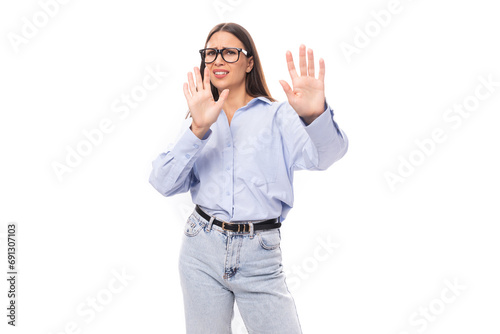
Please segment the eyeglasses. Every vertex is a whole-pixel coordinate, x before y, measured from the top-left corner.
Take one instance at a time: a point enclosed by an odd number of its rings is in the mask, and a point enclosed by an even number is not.
[[[220,49],[210,48],[207,48],[199,50],[203,61],[204,60],[206,64],[214,62],[217,58],[220,53],[223,60],[229,63],[234,63],[238,61],[241,52],[246,56],[248,56],[248,52],[241,48],[226,48]]]

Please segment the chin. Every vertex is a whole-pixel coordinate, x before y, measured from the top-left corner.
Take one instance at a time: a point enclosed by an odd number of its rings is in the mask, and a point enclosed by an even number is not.
[[[219,85],[214,85],[217,89],[219,92],[219,94],[224,90],[228,88],[230,88],[226,85],[223,86]]]

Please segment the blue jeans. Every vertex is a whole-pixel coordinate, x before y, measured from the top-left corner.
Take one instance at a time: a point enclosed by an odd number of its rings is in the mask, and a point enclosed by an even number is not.
[[[179,270],[183,295],[187,334],[231,334],[231,322],[234,316],[233,309],[235,300],[249,334],[302,334],[294,301],[287,287],[282,266],[282,257],[280,245],[281,238],[280,229],[263,230],[253,231],[253,224],[259,221],[242,222],[250,225],[250,233],[226,231],[201,216],[195,210],[186,221],[179,259]]]

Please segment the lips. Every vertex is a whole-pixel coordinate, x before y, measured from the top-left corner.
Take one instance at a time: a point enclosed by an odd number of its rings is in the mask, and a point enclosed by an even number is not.
[[[218,69],[220,70],[214,70],[213,72],[215,77],[221,79],[219,78],[223,78],[230,72],[226,70],[222,70]]]

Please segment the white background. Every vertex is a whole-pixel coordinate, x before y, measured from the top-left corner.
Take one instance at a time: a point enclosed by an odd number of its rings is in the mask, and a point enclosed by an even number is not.
[[[152,161],[176,136],[188,108],[181,89],[187,73],[200,64],[198,52],[212,26],[228,20],[243,25],[255,39],[272,96],[282,101],[286,98],[278,80],[289,80],[284,53],[291,49],[297,61],[299,44],[303,43],[326,61],[326,95],[335,112],[335,120],[348,136],[350,145],[346,156],[324,172],[298,172],[295,176],[295,203],[282,228],[283,263],[290,283],[304,333],[491,333],[499,331],[500,294],[498,206],[500,181],[498,159],[500,90],[498,86],[455,128],[443,118],[449,108],[473,96],[482,76],[500,82],[498,32],[500,28],[498,13],[490,0],[458,1],[401,0],[398,13],[348,60],[341,49],[342,42],[354,45],[358,29],[376,28],[371,11],[379,12],[389,6],[390,1],[230,1],[222,15],[213,1],[70,1],[59,9],[37,33],[16,48],[8,36],[22,36],[22,27],[42,10],[37,0],[5,1],[0,6],[1,33],[0,92],[0,229],[1,268],[6,277],[6,235],[8,222],[18,223],[18,327],[6,326],[7,286],[5,278],[0,285],[1,333],[184,333],[184,316],[177,264],[183,224],[193,207],[189,193],[165,199],[148,182]],[[66,160],[67,147],[75,148],[85,138],[82,131],[94,129],[107,117],[115,126],[72,171],[59,180],[51,164]],[[112,109],[112,103],[142,83],[148,66],[168,73],[161,84],[122,120]],[[397,172],[401,158],[413,156],[420,164],[391,190],[384,174]],[[428,140],[439,127],[447,137],[425,157],[414,141]],[[76,310],[93,297],[107,302],[91,321]],[[105,292],[116,271],[132,277],[118,293]],[[340,244],[333,253],[318,259],[319,247],[329,240]],[[455,295],[447,289],[446,281],[457,282],[463,288]],[[234,333],[245,333],[239,314],[234,319]],[[428,320],[418,314],[430,308]],[[64,331],[74,322],[78,330]],[[448,302],[440,301],[443,290]]]

